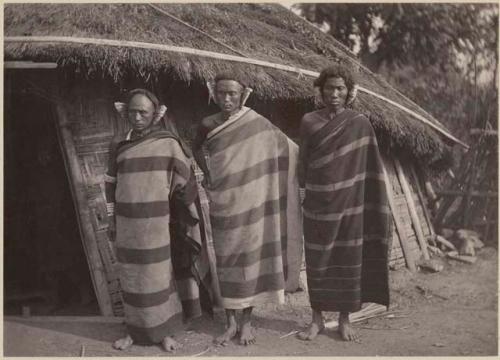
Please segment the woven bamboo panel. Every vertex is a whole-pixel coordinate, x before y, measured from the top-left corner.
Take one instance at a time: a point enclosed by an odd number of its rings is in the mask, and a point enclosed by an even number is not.
[[[414,259],[418,259],[421,255],[420,247],[418,243],[411,219],[407,202],[395,170],[393,162],[389,159],[385,159],[384,163],[386,167],[387,173],[392,187],[394,204],[396,208],[396,215],[399,219],[404,229],[405,234],[408,247],[411,252]],[[393,222],[393,237],[390,251],[389,262],[389,266],[393,269],[398,269],[404,267],[406,264],[399,237],[395,224]],[[411,189],[415,191],[414,196],[415,202],[417,205],[417,211],[423,222],[423,224],[426,224],[419,198],[414,187]],[[423,225],[424,236],[430,233],[429,228]]]
[[[92,267],[95,266],[104,267],[108,289],[105,290],[110,294],[114,315],[123,316],[123,304],[117,270],[117,261],[107,234],[108,225],[107,218],[103,176],[107,168],[109,144],[117,129],[126,129],[127,124],[120,124],[121,120],[113,111],[113,99],[106,95],[106,89],[101,85],[93,87],[91,83],[89,86],[76,89],[68,95],[72,99],[68,114],[72,135],[74,140],[80,166],[86,187],[87,200],[91,215],[92,226],[95,232],[97,244],[102,264],[88,264]]]

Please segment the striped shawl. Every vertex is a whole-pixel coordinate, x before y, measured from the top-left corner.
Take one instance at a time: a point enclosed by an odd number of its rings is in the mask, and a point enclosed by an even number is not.
[[[116,227],[117,231],[115,245],[116,253],[119,264],[119,276],[123,296],[127,328],[134,341],[140,343],[156,343],[180,330],[184,320],[201,315],[198,282],[200,276],[196,276],[196,258],[202,248],[196,206],[197,196],[196,183],[189,158],[175,135],[166,131],[155,131],[139,139],[131,141],[121,141],[112,150],[107,177],[116,179],[111,197],[116,203]],[[107,184],[108,194],[111,186]]]
[[[211,229],[213,235],[216,260],[217,276],[219,284],[222,306],[228,309],[240,309],[272,301],[283,302],[285,282],[288,277],[298,277],[301,253],[291,255],[289,249],[296,252],[300,251],[302,238],[298,185],[295,173],[298,156],[298,147],[265,118],[249,108],[243,108],[239,115],[228,120],[208,133],[204,145],[208,153],[207,165],[209,172],[207,190],[209,201]],[[289,273],[292,268],[293,274]]]
[[[311,135],[308,140],[308,147],[304,151],[306,194],[304,202],[304,230],[308,288],[312,309],[327,311],[354,312],[360,310],[362,302],[374,302],[389,306],[388,273],[388,243],[391,221],[383,174],[382,162],[373,129],[367,118],[350,110],[344,110],[342,113]],[[324,110],[305,114],[312,121],[327,114]]]

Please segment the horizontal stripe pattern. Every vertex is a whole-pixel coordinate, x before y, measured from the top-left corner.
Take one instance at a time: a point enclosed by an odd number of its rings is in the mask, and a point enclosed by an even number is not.
[[[348,153],[359,149],[365,146],[376,143],[376,140],[374,136],[367,136],[362,138],[340,148],[334,152],[309,163],[309,167],[313,168],[318,168],[323,166],[335,159],[347,154]]]
[[[124,174],[125,173],[145,172],[156,171],[176,171],[178,174],[186,179],[189,177],[190,171],[188,164],[175,157],[169,156],[152,156],[148,157],[140,157],[127,159],[126,158],[118,162],[118,173]]]
[[[276,268],[283,268],[281,254],[280,252],[279,256],[263,258],[258,261],[246,266],[222,267],[218,267],[217,274],[220,281],[225,282],[236,282],[251,281],[263,275],[273,274]]]
[[[116,253],[118,261],[122,263],[137,264],[151,264],[160,262],[165,261],[170,259],[170,245],[166,245],[161,247],[149,249],[134,249],[118,247],[116,249]]]
[[[219,267],[237,267],[235,266],[246,267],[252,265],[260,261],[260,260],[279,256],[281,253],[281,246],[280,242],[273,241],[265,243],[257,249],[251,251],[236,253],[232,253],[229,255],[222,256],[217,254],[216,260]]]
[[[120,216],[116,216],[116,227],[117,231],[116,240],[116,247],[139,249],[150,249],[165,246],[168,240],[165,237],[165,223],[169,223],[169,217],[141,218],[129,218]]]
[[[117,222],[116,254],[118,262],[117,268],[124,302],[125,318],[128,332],[136,343],[158,343],[166,337],[174,334],[182,328],[183,308],[178,290],[180,288],[175,282],[172,261],[169,220],[171,203],[169,199],[178,195],[177,191],[186,191],[192,174],[190,159],[184,154],[178,140],[171,138],[155,138],[153,133],[145,138],[122,146],[117,157],[117,180],[115,209]],[[193,291],[194,295],[187,295],[193,288],[189,288],[182,294],[191,298],[185,309],[190,310],[199,299],[198,293]],[[178,214],[181,206],[183,211],[189,212],[188,205],[175,203],[173,213]],[[189,228],[188,234],[194,235],[193,229]]]
[[[222,258],[233,255],[240,258],[244,256],[245,253],[251,253],[270,243],[279,243],[275,241],[281,236],[280,224],[276,220],[276,215],[272,214],[264,217],[258,221],[254,223],[237,228],[231,229],[212,229],[214,238],[218,240],[214,245],[217,255]],[[244,233],[246,241],[244,242],[237,242],[232,240],[242,235]],[[265,237],[261,235],[265,233]]]
[[[276,157],[280,155],[276,153],[271,157],[267,151],[270,147],[276,147],[276,132],[272,129],[265,129],[259,133],[250,137],[245,138],[222,151],[215,154],[210,154],[208,160],[208,166],[211,172],[210,175],[211,182],[210,189],[215,190],[214,184],[217,184],[219,179],[228,175],[228,172],[216,173],[211,169],[218,168],[231,168],[230,175],[254,166],[266,159]],[[269,144],[263,147],[262,144]],[[259,146],[254,146],[259,143]],[[250,156],[247,154],[253,154]]]
[[[326,192],[331,192],[346,188],[353,186],[356,182],[363,181],[367,179],[374,179],[382,181],[386,180],[383,175],[384,174],[377,173],[363,172],[365,173],[358,174],[351,178],[347,180],[337,182],[325,185],[312,184],[308,183],[306,185],[306,189],[311,191]]]
[[[279,213],[283,205],[286,201],[286,197],[282,197],[277,200],[270,200],[265,202],[259,206],[248,210],[244,212],[230,216],[215,216],[213,214],[210,218],[212,227],[216,229],[220,228],[227,229],[237,228],[255,223],[268,215],[274,215]]]
[[[339,242],[332,242],[328,244],[324,245],[322,245],[311,243],[306,242],[305,247],[310,250],[314,250],[321,251],[331,250],[335,247],[352,247],[361,246],[363,243],[363,238],[356,238],[358,239],[353,239],[345,241]]]
[[[143,308],[151,307],[160,305],[168,301],[171,295],[175,293],[175,288],[171,282],[169,287],[163,290],[157,292],[151,293],[134,293],[123,291],[122,293],[123,299],[125,303],[134,307]]]
[[[222,189],[228,189],[245,185],[264,176],[286,168],[288,164],[288,157],[281,156],[277,159],[272,158],[264,160],[241,171],[228,175],[213,182],[213,188]],[[278,162],[278,166],[276,166],[276,162]]]
[[[131,203],[117,202],[115,206],[116,215],[125,217],[130,218],[146,218],[163,217],[169,215],[170,211],[169,202],[167,201],[155,201],[151,202],[142,202],[144,203],[137,202]]]
[[[282,234],[286,236],[286,227],[282,226],[281,220],[286,221],[287,197],[286,183],[280,182],[288,170],[289,156],[288,143],[280,138],[287,139],[266,119],[250,110],[235,122],[219,131],[213,131],[213,135],[205,141],[209,156],[208,163],[211,182],[206,192],[210,201],[210,220],[213,232],[219,282],[222,304],[240,309],[242,305],[255,304],[267,294],[275,294],[284,289],[284,267],[282,255]],[[273,295],[272,300],[278,299]]]
[[[368,211],[372,210],[384,214],[390,214],[390,209],[388,205],[372,204],[365,204],[358,206],[354,207],[345,209],[341,212],[324,214],[312,213],[310,210],[304,209],[304,216],[315,220],[334,221],[341,220],[344,216],[357,215],[363,213],[364,211]]]
[[[363,301],[377,301],[387,306],[389,300],[388,281],[387,246],[390,233],[390,211],[387,200],[381,160],[374,132],[368,120],[363,116],[350,110],[345,110],[336,119],[330,120],[310,138],[311,149],[306,160],[306,197],[304,203],[304,227],[306,270],[310,302],[313,309],[321,311],[358,311]],[[314,112],[312,116],[320,116],[325,112]]]
[[[221,296],[224,298],[245,298],[262,292],[271,291],[283,290],[284,286],[284,279],[282,271],[281,273],[265,274],[255,279],[247,281],[233,281],[235,282],[227,281],[222,281],[219,279],[221,291]]]

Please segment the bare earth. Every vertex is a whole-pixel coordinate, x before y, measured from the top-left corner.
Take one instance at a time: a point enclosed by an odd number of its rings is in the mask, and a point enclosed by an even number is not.
[[[407,270],[391,271],[392,306],[389,313],[354,324],[361,336],[361,343],[348,343],[341,341],[335,330],[329,330],[311,342],[300,341],[293,335],[281,337],[306,326],[311,316],[305,291],[287,295],[286,305],[278,306],[272,305],[256,310],[257,344],[247,347],[238,345],[236,340],[225,348],[211,345],[213,338],[223,332],[224,324],[222,314],[217,314],[215,320],[205,317],[191,327],[188,331],[178,338],[185,346],[174,355],[185,356],[316,356],[455,356],[490,356],[498,354],[497,290],[498,278],[498,255],[494,248],[488,247],[479,251],[476,264],[468,264],[450,260],[443,260],[446,269],[439,273],[420,272],[412,275]],[[124,325],[104,323],[6,320],[4,324],[4,356],[80,356],[83,345],[85,356],[170,356],[156,346],[134,346],[124,352],[112,349],[111,342],[124,335]],[[329,314],[331,320],[335,314]]]

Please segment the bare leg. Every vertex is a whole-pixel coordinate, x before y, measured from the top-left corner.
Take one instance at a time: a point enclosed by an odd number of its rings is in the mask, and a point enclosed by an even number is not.
[[[312,320],[312,321],[308,329],[304,331],[298,333],[298,337],[302,340],[313,340],[319,333],[323,331],[325,327],[322,312],[313,309]]]
[[[133,340],[130,335],[128,335],[125,337],[115,341],[113,344],[113,348],[119,350],[125,350],[129,348],[133,343]]]
[[[181,348],[182,346],[183,345],[173,339],[173,337],[166,336],[162,341],[161,344],[163,348],[166,352],[171,352]]]
[[[236,310],[232,309],[226,309],[227,325],[226,331],[220,336],[216,338],[214,342],[215,342],[216,345],[221,345],[225,346],[228,345],[229,341],[236,336],[238,329],[236,319]]]
[[[358,342],[360,341],[359,335],[353,328],[350,323],[349,318],[349,313],[347,312],[341,312],[339,315],[339,323],[338,330],[343,340],[347,341],[351,341]]]
[[[241,326],[240,345],[250,345],[255,343],[255,337],[253,334],[253,329],[251,325],[251,315],[253,308],[254,307],[249,307],[244,309],[243,308],[243,313],[242,317]]]

